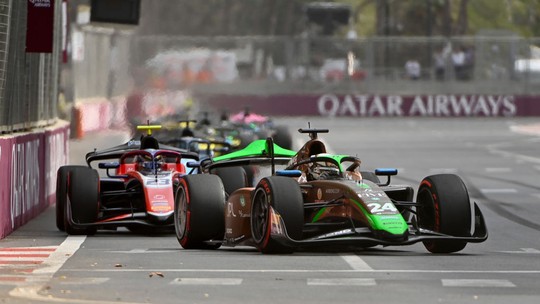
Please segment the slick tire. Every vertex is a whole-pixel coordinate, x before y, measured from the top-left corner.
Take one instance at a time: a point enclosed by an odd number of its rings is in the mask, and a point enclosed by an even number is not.
[[[74,166],[70,165],[61,167],[57,170],[56,191],[56,204],[55,208],[56,214],[56,224],[57,228],[61,231],[65,231],[64,218],[66,202],[67,202],[68,188],[68,178],[69,172],[75,168],[85,167],[83,166]]]
[[[471,235],[471,207],[468,192],[464,183],[457,175],[449,174],[441,174],[425,177],[420,184],[417,196],[417,219],[419,227],[453,236],[467,237]],[[424,241],[423,244],[429,252],[436,253],[451,253],[461,251],[466,245],[467,241],[456,241],[439,240],[435,241]]]
[[[175,233],[178,241],[184,249],[219,249],[224,238],[225,232],[224,208],[226,199],[223,184],[221,180],[218,176],[209,174],[200,174],[198,175],[187,175],[180,180],[180,184],[176,192],[175,199],[174,219]],[[212,240],[217,241],[213,243],[207,242]]]
[[[273,139],[276,144],[281,147],[287,149],[292,149],[293,141],[292,142],[292,137],[287,127],[285,126],[276,126],[275,130],[275,134],[273,135]]]
[[[211,170],[211,173],[217,175],[221,179],[224,188],[227,195],[231,195],[236,190],[247,186],[248,182],[247,175],[243,167],[224,167],[220,168],[215,168]]]
[[[68,201],[64,212],[65,216],[64,226],[67,233],[71,235],[91,235],[96,233],[96,227],[76,227],[68,220],[70,216],[74,224],[88,224],[95,223],[97,220],[99,205],[99,176],[96,170],[86,167],[76,167],[69,170],[68,179]]]
[[[300,240],[302,236],[304,220],[303,200],[300,188],[297,182],[293,179],[289,177],[272,176],[264,178],[258,183],[253,196],[251,216],[251,226],[252,236],[257,248],[263,253],[292,253],[295,248],[284,244],[273,238],[271,234],[272,224],[272,216],[270,211],[272,207],[283,219],[288,237],[294,240]]]

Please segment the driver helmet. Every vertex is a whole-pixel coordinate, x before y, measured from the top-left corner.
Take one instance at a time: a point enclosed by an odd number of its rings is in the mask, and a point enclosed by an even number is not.
[[[312,167],[310,171],[311,179],[330,179],[337,178],[341,177],[340,169],[334,166],[327,166],[317,165]]]
[[[151,173],[161,169],[164,162],[161,156],[159,156],[154,159],[146,158],[140,162],[140,165],[141,171],[149,172]]]

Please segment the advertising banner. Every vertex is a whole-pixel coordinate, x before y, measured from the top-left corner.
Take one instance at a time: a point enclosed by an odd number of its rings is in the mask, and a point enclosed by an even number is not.
[[[35,133],[16,137],[10,150],[11,156],[11,162],[9,166],[11,170],[10,196],[11,228],[15,229],[21,226],[41,212],[48,206],[44,199],[45,188],[44,185],[44,145],[44,133]]]
[[[449,94],[425,95],[382,95],[360,94],[329,94],[316,95],[274,95],[266,96],[244,95],[223,95],[197,96],[216,111],[226,111],[230,114],[243,110],[247,105],[253,112],[264,115],[287,116],[314,116],[337,117],[345,116],[354,117],[513,117],[540,116],[540,96],[527,96],[499,94],[485,94],[471,95]]]
[[[10,195],[11,163],[11,150],[13,139],[9,137],[0,138],[0,168],[2,168],[2,174],[0,174],[0,239],[4,237],[12,231],[11,223],[11,215]]]
[[[0,165],[2,169],[0,176],[0,240],[29,221],[55,202],[56,196],[56,172],[60,166],[66,165],[69,160],[69,123],[65,122],[42,132],[11,136],[0,137]]]
[[[31,53],[52,53],[53,47],[54,17],[54,0],[27,0],[27,21],[26,44],[26,52]]]

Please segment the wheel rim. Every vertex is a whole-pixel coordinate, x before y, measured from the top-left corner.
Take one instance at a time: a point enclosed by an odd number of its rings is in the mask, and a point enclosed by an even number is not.
[[[435,203],[430,191],[423,190],[418,193],[418,202],[421,202],[421,206],[419,206],[419,210],[417,211],[418,223],[420,227],[431,230],[435,230],[435,214],[434,207]]]
[[[178,190],[177,195],[176,201],[177,201],[176,215],[174,219],[175,221],[175,227],[178,238],[181,239],[183,238],[186,232],[188,210],[187,209],[187,199],[185,191],[181,186]]]
[[[258,243],[262,242],[266,233],[268,228],[269,212],[266,193],[260,188],[255,194],[253,203],[252,208],[252,229],[253,239]]]

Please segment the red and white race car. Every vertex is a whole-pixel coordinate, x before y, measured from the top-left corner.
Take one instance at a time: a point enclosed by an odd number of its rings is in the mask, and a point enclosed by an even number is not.
[[[99,229],[115,230],[119,227],[127,227],[130,231],[143,232],[158,230],[174,230],[173,212],[177,186],[180,178],[188,173],[186,167],[188,162],[198,161],[198,154],[173,147],[161,145],[151,134],[151,130],[160,128],[160,126],[143,126],[138,129],[147,130],[148,134],[139,140],[131,140],[125,144],[101,151],[92,151],[86,155],[87,166],[79,166],[69,165],[60,167],[57,174],[56,223],[59,230],[72,234],[93,234]],[[99,161],[97,169],[92,166]],[[191,168],[190,173],[198,169]]]

